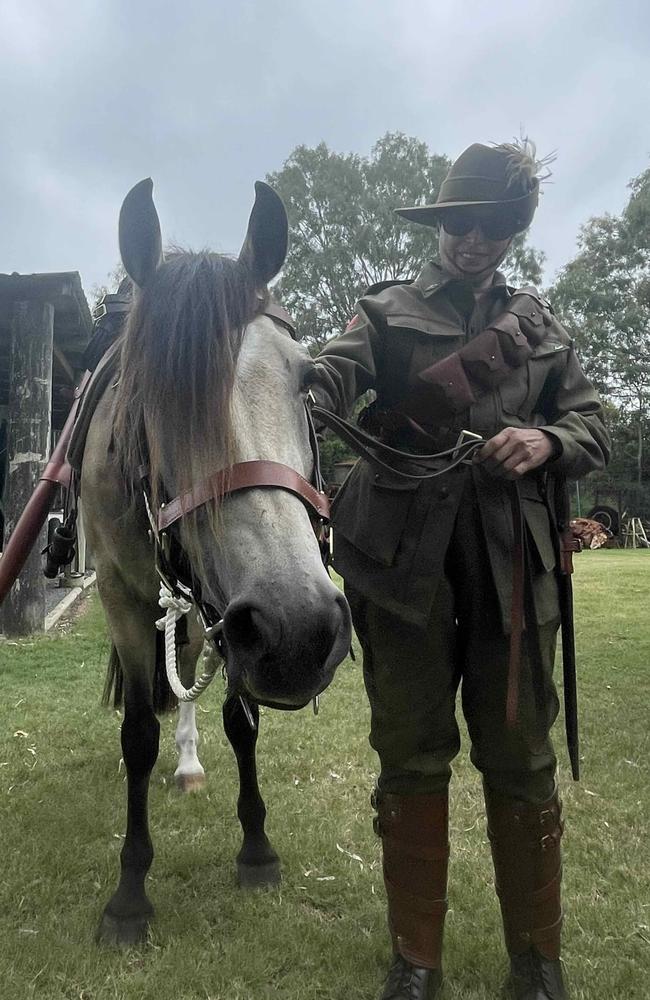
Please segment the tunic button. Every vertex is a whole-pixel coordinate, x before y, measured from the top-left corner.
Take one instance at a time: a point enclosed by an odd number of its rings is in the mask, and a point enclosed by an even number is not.
[[[449,488],[445,486],[444,486],[439,490],[438,497],[438,498],[442,500],[446,499],[449,495]]]
[[[381,480],[381,474],[377,473],[374,476],[374,482],[379,483]]]

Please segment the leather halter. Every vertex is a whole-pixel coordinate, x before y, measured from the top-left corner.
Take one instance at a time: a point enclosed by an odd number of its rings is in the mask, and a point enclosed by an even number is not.
[[[324,492],[314,486],[295,470],[284,464],[265,460],[256,460],[236,464],[230,468],[221,470],[200,483],[197,487],[161,506],[157,516],[158,531],[164,531],[185,515],[213,499],[218,501],[233,493],[251,488],[270,487],[280,488],[297,496],[314,515],[321,519],[329,519],[329,501]]]

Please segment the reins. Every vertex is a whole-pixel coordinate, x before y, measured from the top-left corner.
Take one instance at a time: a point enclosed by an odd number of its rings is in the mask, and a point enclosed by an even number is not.
[[[484,439],[462,440],[463,432],[454,446],[438,452],[427,454],[407,452],[388,445],[364,431],[359,427],[333,413],[313,404],[311,411],[318,421],[331,429],[361,457],[365,459],[372,465],[383,470],[400,479],[411,481],[424,481],[436,478],[465,463],[474,452],[485,444]],[[422,473],[410,473],[382,459],[380,455],[417,466],[451,459],[440,468]]]
[[[522,660],[522,642],[525,633],[538,724],[541,733],[543,726],[545,695],[542,657],[537,629],[531,626],[535,619],[535,608],[525,521],[518,484],[514,481],[510,485],[509,496],[514,538],[512,557],[513,588],[511,603],[511,626],[506,701],[506,721],[509,728],[516,727],[518,716],[520,679]],[[312,411],[319,421],[333,431],[374,468],[387,472],[398,480],[417,482],[432,480],[471,460],[471,456],[486,443],[483,439],[463,440],[466,432],[462,432],[455,446],[439,452],[428,454],[406,452],[388,445],[335,414],[320,407],[313,406]],[[443,462],[442,467],[420,473],[408,472],[384,459],[389,459],[414,466]]]

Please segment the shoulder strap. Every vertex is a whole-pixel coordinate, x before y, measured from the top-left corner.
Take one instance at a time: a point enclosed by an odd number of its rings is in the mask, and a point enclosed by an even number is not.
[[[364,292],[362,297],[370,295],[375,295],[388,288],[403,285],[412,285],[415,279],[395,279],[393,280],[386,280],[370,285]]]

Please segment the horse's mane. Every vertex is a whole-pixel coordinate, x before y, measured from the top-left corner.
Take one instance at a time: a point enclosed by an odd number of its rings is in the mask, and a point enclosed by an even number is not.
[[[121,372],[115,403],[115,455],[130,485],[138,483],[144,441],[146,445],[153,503],[161,502],[165,470],[173,470],[175,489],[184,493],[219,467],[230,463],[232,451],[231,399],[237,360],[245,327],[264,306],[248,268],[239,260],[207,251],[195,252],[172,249],[144,289],[137,289],[126,326],[121,359]],[[198,556],[195,518],[187,517],[183,525],[184,540],[194,556]]]

